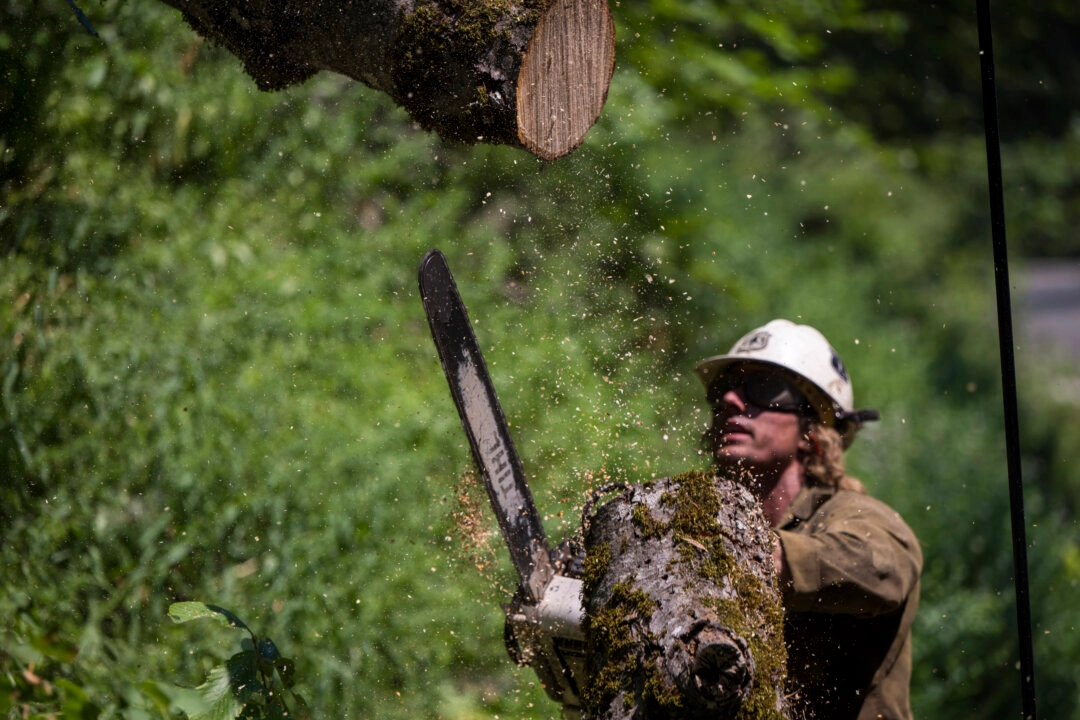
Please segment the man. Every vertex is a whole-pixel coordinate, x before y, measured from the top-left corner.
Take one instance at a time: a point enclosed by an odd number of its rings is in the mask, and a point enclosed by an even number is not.
[[[835,351],[817,329],[776,319],[741,338],[728,354],[705,359],[695,368],[707,390],[714,417],[708,437],[718,471],[736,474],[758,499],[775,532],[774,565],[785,608],[785,640],[788,651],[788,687],[796,717],[821,720],[910,720],[911,627],[917,609],[922,556],[916,537],[895,511],[867,495],[862,484],[845,473],[843,453],[864,421],[878,418],[876,411],[855,411],[850,379]]]

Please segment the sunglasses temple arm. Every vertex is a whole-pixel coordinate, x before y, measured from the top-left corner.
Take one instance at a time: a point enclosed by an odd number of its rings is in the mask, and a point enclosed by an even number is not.
[[[846,422],[853,422],[859,425],[865,422],[878,420],[880,416],[879,412],[875,409],[864,409],[837,413],[837,419]]]

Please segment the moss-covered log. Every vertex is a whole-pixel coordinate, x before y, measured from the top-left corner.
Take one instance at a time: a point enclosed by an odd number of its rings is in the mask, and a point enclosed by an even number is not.
[[[789,717],[783,694],[785,663],[782,605],[772,579],[772,536],[755,498],[735,481],[705,473],[691,473],[637,487],[601,506],[587,522],[584,601],[586,614],[587,664],[584,692],[585,717],[609,720],[703,719],[776,720]]]
[[[563,156],[577,146],[595,121],[605,101],[614,62],[614,26],[606,0],[286,0],[162,0],[180,10],[194,30],[234,53],[260,88],[274,91],[301,82],[322,69],[344,74],[392,96],[423,127],[451,140],[515,145],[548,160]]]

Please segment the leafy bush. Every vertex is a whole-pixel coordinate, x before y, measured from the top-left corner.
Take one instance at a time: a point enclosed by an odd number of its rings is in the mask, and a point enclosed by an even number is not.
[[[620,60],[606,110],[580,151],[550,166],[508,148],[451,146],[419,132],[387,100],[338,77],[320,77],[284,93],[261,95],[225,51],[205,45],[164,5],[109,1],[84,7],[105,43],[82,32],[66,4],[9,1],[0,37],[0,249],[3,253],[0,448],[0,623],[7,712],[138,717],[179,715],[187,701],[166,680],[197,684],[234,652],[196,625],[177,629],[164,622],[171,604],[210,596],[293,649],[314,716],[399,718],[550,717],[555,711],[530,672],[513,668],[502,651],[500,609],[514,581],[491,519],[473,517],[457,504],[469,458],[415,291],[415,267],[428,247],[439,246],[450,257],[553,540],[574,531],[585,491],[609,478],[634,480],[703,467],[697,444],[706,419],[691,365],[772,316],[800,318],[824,329],[853,370],[859,402],[884,412],[851,451],[853,470],[908,518],[924,543],[927,565],[916,646],[914,697],[918,716],[1009,715],[1018,711],[1004,463],[981,138],[965,124],[887,131],[861,119],[880,112],[865,88],[884,92],[897,78],[866,74],[859,38],[887,44],[906,37],[910,14],[852,4],[783,4],[766,13],[736,3],[618,6]],[[1061,429],[1073,405],[1024,405],[1031,501],[1036,618],[1044,712],[1075,717],[1074,642],[1067,599],[1077,577],[1075,526],[1054,498],[1075,490],[1071,447]],[[1021,239],[1037,229],[1041,248],[1056,247],[1069,216],[1049,213],[1052,201],[1015,196]],[[1037,163],[1042,143],[1012,145],[1030,186],[1071,193],[1065,165]],[[931,55],[954,41],[947,31],[904,46]],[[972,113],[968,92],[952,96],[960,119]],[[911,97],[887,96],[915,116]],[[1063,137],[1039,128],[1050,147]]]
[[[273,641],[267,637],[260,638],[232,612],[218,606],[191,601],[171,604],[168,615],[175,623],[184,623],[199,619],[212,618],[231,628],[247,632],[248,636],[241,641],[242,650],[228,658],[224,663],[211,669],[203,683],[196,688],[205,708],[188,712],[192,720],[223,718],[230,720],[237,717],[260,719],[292,717],[310,718],[311,714],[305,701],[294,689],[296,679],[294,662],[282,656]]]

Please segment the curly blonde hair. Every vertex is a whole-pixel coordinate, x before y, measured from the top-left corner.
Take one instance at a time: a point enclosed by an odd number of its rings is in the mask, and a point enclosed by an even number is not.
[[[839,431],[815,421],[810,421],[805,431],[806,437],[815,451],[806,453],[802,459],[807,485],[832,487],[841,490],[847,490],[866,494],[866,489],[862,482],[846,473],[843,439]]]

